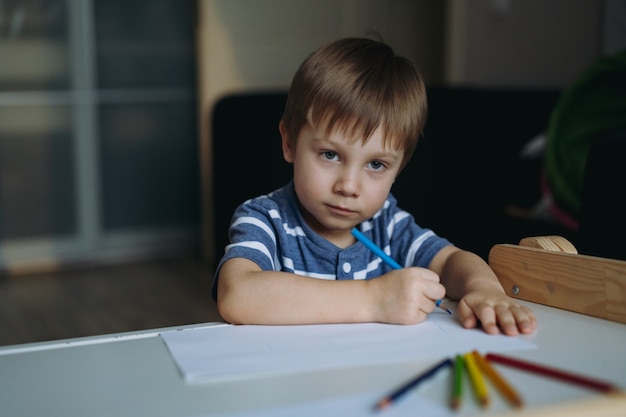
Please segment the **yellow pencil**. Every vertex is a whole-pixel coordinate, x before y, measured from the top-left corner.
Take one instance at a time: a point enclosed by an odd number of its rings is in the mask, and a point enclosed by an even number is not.
[[[482,407],[487,407],[490,401],[487,386],[481,373],[476,364],[473,356],[471,352],[463,355],[464,362],[470,378],[471,383],[478,400]]]
[[[474,350],[472,353],[476,363],[481,371],[492,381],[495,386],[510,403],[519,409],[523,406],[523,402],[521,398],[508,382],[497,372],[479,352]]]

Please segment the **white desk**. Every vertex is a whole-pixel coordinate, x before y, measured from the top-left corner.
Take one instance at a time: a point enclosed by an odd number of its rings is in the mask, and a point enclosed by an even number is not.
[[[407,363],[279,376],[269,378],[198,384],[185,383],[159,334],[159,330],[11,346],[0,348],[0,414],[4,416],[179,416],[201,416],[248,410],[263,410],[273,407],[358,396],[362,392],[387,391],[416,374],[416,369],[424,369],[428,365],[419,361]],[[539,330],[532,340],[539,348],[511,354],[516,357],[546,364],[613,382],[626,389],[626,327],[622,324],[576,314],[526,302],[533,308],[539,318]],[[500,368],[521,393],[527,402],[526,411],[534,413],[548,406],[602,397],[590,391],[510,369]],[[453,415],[506,414],[512,409],[496,394],[491,407],[484,412],[477,405],[467,388],[462,409]],[[449,389],[448,383],[440,379],[418,393],[447,405]]]

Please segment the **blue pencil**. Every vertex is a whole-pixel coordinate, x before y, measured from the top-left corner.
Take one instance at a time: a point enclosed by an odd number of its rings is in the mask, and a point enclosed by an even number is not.
[[[378,256],[390,267],[394,269],[401,269],[402,267],[392,258],[388,255],[380,248],[376,245],[355,227],[352,230],[352,235],[371,251]],[[435,305],[450,314],[452,314],[452,311],[442,304],[442,300],[437,300]]]
[[[426,371],[397,389],[395,391],[381,399],[376,403],[375,408],[380,410],[387,407],[399,399],[412,389],[424,381],[434,376],[441,370],[452,365],[452,361],[449,357],[445,359]]]

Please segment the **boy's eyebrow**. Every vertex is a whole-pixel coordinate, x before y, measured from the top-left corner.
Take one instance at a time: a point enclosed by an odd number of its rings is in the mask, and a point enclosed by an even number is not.
[[[376,155],[372,155],[376,158],[387,160],[402,160],[403,155],[401,151],[386,151],[384,152],[376,153]]]

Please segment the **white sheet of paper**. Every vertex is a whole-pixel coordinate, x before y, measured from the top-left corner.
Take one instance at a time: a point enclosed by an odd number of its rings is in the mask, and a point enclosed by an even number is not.
[[[197,382],[256,377],[265,377],[274,375],[315,371],[323,369],[343,368],[408,361],[417,359],[442,358],[473,350],[496,352],[528,349],[536,347],[527,337],[509,337],[501,335],[489,335],[478,329],[463,329],[454,316],[441,312],[433,312],[424,323],[413,325],[394,325],[377,323],[285,326],[231,325],[204,327],[162,332],[161,336],[185,380],[189,382]]]

